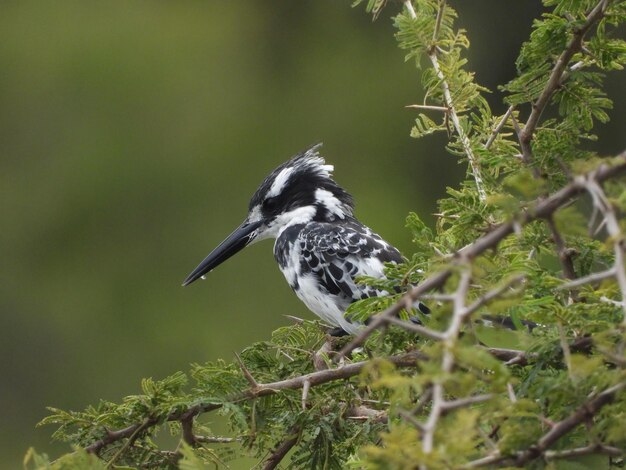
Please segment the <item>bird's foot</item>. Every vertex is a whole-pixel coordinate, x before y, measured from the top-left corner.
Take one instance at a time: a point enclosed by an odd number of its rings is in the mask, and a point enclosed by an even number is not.
[[[314,369],[318,371],[329,369],[329,365],[330,361],[329,356],[333,351],[333,343],[332,338],[329,337],[318,350],[314,353],[313,357],[313,361]]]
[[[349,334],[340,328],[333,328],[327,332],[325,341],[322,345],[313,355],[313,364],[316,371],[329,369],[332,361],[331,361],[330,357],[336,354],[350,339]]]
[[[349,335],[349,333],[344,330],[344,329],[340,327],[336,327],[334,328],[330,328],[327,332],[328,335],[332,337],[341,337]]]

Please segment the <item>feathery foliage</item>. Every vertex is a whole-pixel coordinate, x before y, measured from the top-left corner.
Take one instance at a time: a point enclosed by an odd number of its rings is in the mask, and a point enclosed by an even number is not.
[[[622,70],[626,57],[626,43],[615,34],[626,17],[626,1],[544,0],[546,11],[537,21],[516,62],[517,76],[499,88],[509,109],[500,116],[490,108],[463,55],[470,44],[466,32],[455,27],[456,11],[444,0],[413,0],[404,4],[394,21],[399,46],[420,70],[425,95],[410,135],[421,138],[442,130],[450,135],[448,151],[468,163],[467,179],[440,201],[436,229],[431,231],[414,213],[406,221],[415,241],[415,251],[402,266],[388,266],[386,281],[366,278],[361,281],[398,294],[353,303],[347,313],[357,319],[375,318],[361,336],[329,342],[318,322],[300,321],[277,330],[268,341],[251,345],[232,360],[193,365],[189,374],[178,373],[161,380],[143,379],[141,394],[129,396],[120,403],[101,402],[80,412],[53,409],[42,424],[58,426],[53,437],[70,443],[76,450],[53,462],[31,450],[25,460],[27,468],[169,468],[202,469],[207,465],[222,466],[241,454],[262,460],[265,468],[422,468],[435,469],[533,465],[552,468],[554,459],[595,468],[623,466],[626,443],[626,277],[624,265],[626,186],[617,176],[626,172],[626,155],[603,159],[590,150],[594,126],[607,121],[613,104],[603,90],[604,73]],[[211,412],[227,417],[232,430],[228,438],[212,435]],[[180,438],[180,446],[164,450],[157,436],[164,431]],[[412,305],[417,296],[430,305],[431,315],[421,315]],[[376,17],[387,1],[369,0],[365,8]],[[420,315],[422,326],[407,322],[409,314]],[[498,323],[504,317],[515,329],[504,329]],[[415,291],[420,282],[425,292]]]

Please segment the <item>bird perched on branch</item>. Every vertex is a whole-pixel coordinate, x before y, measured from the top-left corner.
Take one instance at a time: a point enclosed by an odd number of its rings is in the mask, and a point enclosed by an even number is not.
[[[399,263],[404,261],[399,251],[355,218],[353,197],[332,179],[333,165],[327,165],[318,152],[320,143],[299,154],[277,168],[264,180],[251,199],[247,218],[188,275],[182,286],[188,285],[209,272],[248,245],[267,238],[275,239],[274,256],[289,285],[312,312],[336,328],[330,334],[339,335],[356,333],[361,326],[343,315],[350,304],[360,299],[384,295],[389,293],[355,282],[358,275],[384,279],[384,262]],[[425,305],[417,304],[424,313],[429,313]]]

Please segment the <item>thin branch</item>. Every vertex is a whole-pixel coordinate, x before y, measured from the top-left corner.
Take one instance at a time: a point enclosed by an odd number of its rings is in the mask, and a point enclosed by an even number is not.
[[[259,384],[257,382],[252,375],[243,362],[239,355],[240,354],[234,353],[237,361],[244,376],[249,383],[250,385],[253,389],[257,388]]]
[[[557,287],[558,290],[570,289],[578,287],[582,285],[596,283],[612,277],[615,275],[616,271],[615,266],[614,266],[609,269],[601,272],[593,273],[584,277],[565,283]]]
[[[516,107],[517,106],[513,105],[509,107],[496,126],[484,146],[485,150],[488,150],[495,141],[498,135],[504,127],[508,119],[512,114]]]
[[[254,398],[278,393],[283,390],[292,390],[306,387],[307,382],[312,387],[339,380],[345,380],[360,374],[364,367],[372,362],[368,360],[346,365],[335,369],[326,369],[272,383],[262,384],[258,382],[256,387],[239,392],[224,400],[223,403],[235,403]],[[115,431],[106,430],[106,436],[96,441],[84,449],[90,453],[99,454],[101,450],[109,445],[137,434],[135,433],[156,425],[163,421],[157,417],[153,417],[141,423],[137,423]],[[203,413],[214,411],[222,407],[222,403],[199,403],[186,409],[170,413],[164,420],[169,421],[190,422],[194,418]],[[421,361],[429,360],[427,356],[418,350],[406,353],[383,358],[397,367],[415,367]],[[494,348],[485,349],[499,360],[506,361],[517,356],[535,357],[525,351]],[[189,443],[198,442],[209,442],[226,443],[228,438],[212,438],[193,435],[186,438]],[[430,399],[430,392],[425,392],[423,400],[419,400],[422,406]]]
[[[525,275],[519,275],[510,279],[506,282],[499,286],[491,290],[482,296],[466,308],[463,314],[466,316],[472,313],[490,302],[496,298],[500,297],[504,292],[516,284],[523,282],[525,279]]]
[[[313,361],[314,369],[318,371],[328,369],[328,367],[326,359],[333,350],[334,344],[332,337],[329,337],[317,351],[313,355]]]
[[[621,367],[626,367],[626,357],[617,354],[613,352],[602,347],[597,346],[599,347],[595,348],[601,353],[607,357],[608,361],[612,363]]]
[[[560,84],[564,73],[570,61],[575,54],[581,50],[583,39],[592,26],[603,17],[607,4],[606,0],[600,0],[587,16],[583,25],[578,28],[573,32],[573,36],[562,53],[557,60],[548,79],[547,83],[539,97],[533,105],[531,113],[524,127],[519,136],[522,152],[529,161],[532,161],[532,150],[530,144],[541,115],[548,104],[552,96]]]
[[[522,153],[522,159],[531,170],[533,175],[537,179],[542,178],[539,169],[534,166],[534,158],[531,143],[541,115],[556,90],[573,70],[582,66],[577,63],[568,71],[567,67],[574,54],[582,49],[583,39],[592,26],[602,18],[607,5],[606,0],[601,0],[587,16],[584,24],[573,32],[573,36],[562,53],[557,60],[551,72],[548,80],[537,101],[533,104],[531,113],[523,129],[520,128],[514,116],[512,118]],[[551,216],[546,221],[551,231],[565,278],[576,279],[572,256],[575,253],[567,248],[563,239],[557,229]]]
[[[182,432],[182,436],[184,441],[191,446],[195,446],[197,442],[197,438],[193,432],[193,423],[195,415],[191,413],[186,413],[188,414],[183,415],[180,420]]]
[[[444,335],[444,349],[441,364],[441,372],[444,377],[451,372],[454,367],[455,362],[454,349],[463,323],[468,315],[465,303],[471,283],[472,275],[471,265],[466,264],[460,274],[460,277],[453,302],[453,312],[450,324]],[[431,408],[423,430],[422,441],[422,451],[426,454],[432,453],[434,448],[434,441],[436,429],[440,418],[445,412],[450,410],[453,402],[446,402],[444,395],[445,392],[443,379],[438,379],[433,383],[432,392],[432,399]],[[467,398],[459,400],[469,400]],[[426,468],[423,464],[422,467]]]
[[[557,323],[557,327],[559,334],[560,343],[563,354],[563,358],[567,368],[569,378],[573,381],[573,375],[571,359],[571,354],[563,326],[560,320]]]
[[[606,225],[606,229],[612,241],[614,254],[614,275],[621,293],[623,315],[622,326],[626,328],[626,258],[624,252],[626,240],[612,205],[606,196],[601,186],[595,180],[590,180],[587,184],[587,189],[593,200],[594,204],[603,214]]]
[[[195,438],[196,442],[224,444],[241,442],[241,438],[218,437],[216,436],[200,436],[196,435]]]
[[[607,389],[585,402],[575,411],[566,418],[558,422],[534,444],[524,451],[512,456],[510,455],[502,455],[498,452],[490,455],[467,463],[459,468],[466,469],[475,468],[498,464],[511,466],[522,467],[531,461],[546,455],[546,451],[562,437],[579,425],[593,418],[604,406],[613,402],[617,394],[626,388],[626,382],[622,382]],[[553,453],[552,455],[553,459],[559,453]],[[581,450],[573,450],[577,453]]]
[[[442,411],[447,412],[474,404],[481,403],[489,400],[493,398],[493,394],[485,394],[481,395],[469,396],[468,397],[447,401],[442,402]]]
[[[444,338],[443,334],[437,331],[416,324],[411,322],[404,321],[397,317],[391,317],[386,319],[387,323],[393,324],[402,328],[416,333],[421,336],[437,341],[443,340]]]
[[[441,69],[438,58],[438,47],[431,47],[428,53],[429,58],[442,87],[444,102],[446,106],[448,114],[458,135],[470,165],[471,170],[475,180],[478,193],[481,201],[485,203],[487,196],[484,187],[484,183],[479,166],[477,158],[472,149],[470,140],[462,126],[457,113],[452,96],[449,85]],[[436,45],[439,29],[445,6],[445,0],[441,0],[437,15],[436,23],[433,35],[433,46]],[[404,3],[411,18],[416,19],[417,17],[411,0],[406,0]]]
[[[601,444],[591,444],[587,446],[571,449],[555,451],[546,451],[543,456],[548,460],[552,459],[567,458],[578,457],[591,454],[604,454],[618,457],[624,455],[625,450],[614,447]]]
[[[117,441],[131,436],[141,425],[141,423],[137,423],[126,427],[119,430],[113,431],[106,429],[106,436],[101,439],[96,441],[84,449],[88,452],[99,456],[101,450],[105,447]]]
[[[622,382],[607,389],[599,394],[594,398],[585,403],[573,413],[569,416],[556,424],[553,428],[540,438],[534,446],[530,448],[515,459],[515,465],[522,466],[526,463],[534,459],[550,447],[563,436],[580,424],[592,418],[604,406],[614,401],[616,394],[626,387],[626,382]]]
[[[424,433],[424,425],[415,418],[412,413],[408,411],[403,409],[399,409],[398,414],[407,421],[413,426],[422,434]]]
[[[556,246],[558,255],[563,269],[563,274],[566,279],[575,279],[576,275],[573,262],[573,256],[576,252],[572,249],[567,248],[564,240],[557,228],[553,217],[547,217],[546,221],[551,231],[553,240]]]

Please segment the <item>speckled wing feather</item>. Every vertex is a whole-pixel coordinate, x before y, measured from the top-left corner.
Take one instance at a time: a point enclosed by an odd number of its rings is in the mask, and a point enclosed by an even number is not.
[[[341,225],[329,223],[315,223],[301,231],[299,238],[301,253],[301,272],[315,274],[320,285],[330,293],[344,300],[344,308],[354,301],[364,298],[383,295],[388,293],[355,282],[356,277],[361,276],[384,277],[384,262],[401,263],[403,259],[400,252],[368,228],[358,223],[348,221]]]

